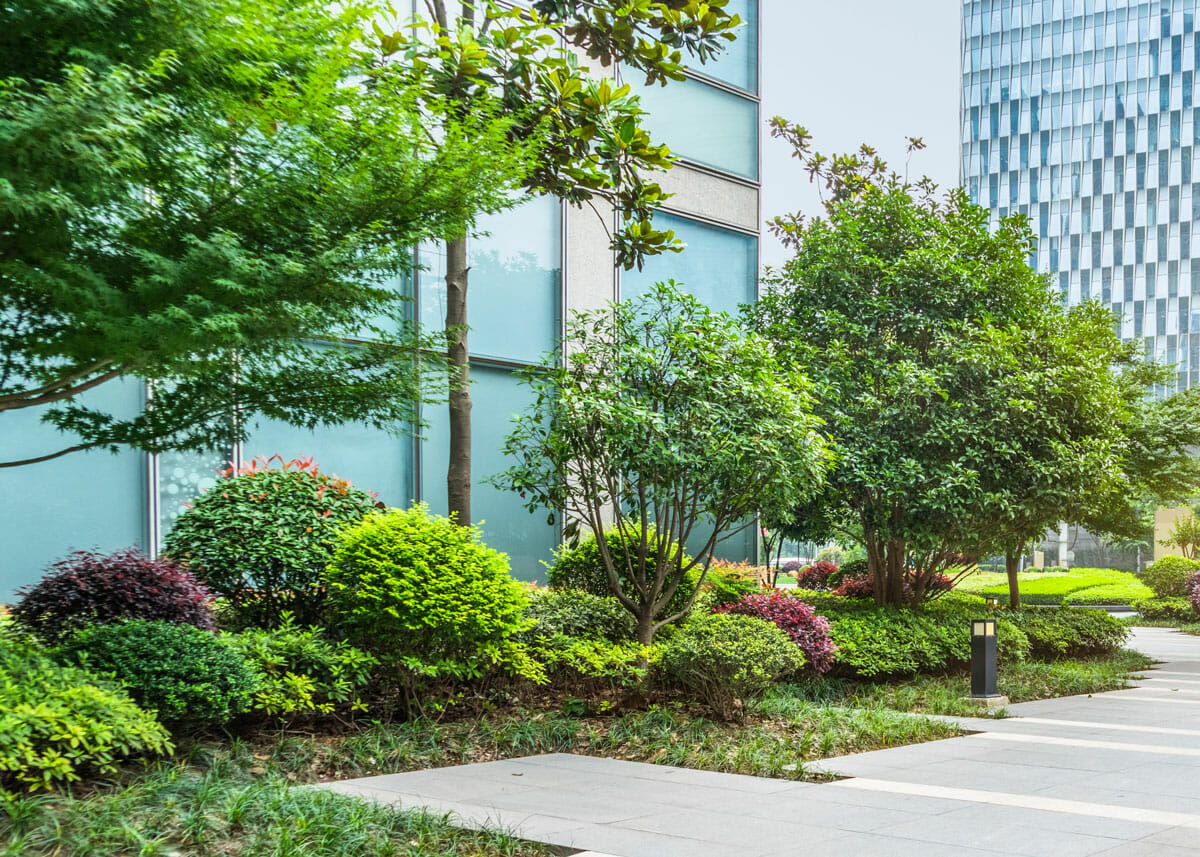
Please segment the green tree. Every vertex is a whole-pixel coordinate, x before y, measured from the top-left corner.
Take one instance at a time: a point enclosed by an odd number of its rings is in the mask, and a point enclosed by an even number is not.
[[[488,116],[499,106],[522,116],[509,130],[516,141],[536,140],[537,157],[521,181],[526,194],[555,196],[573,204],[592,204],[598,197],[615,208],[622,225],[611,238],[619,265],[640,267],[646,255],[682,249],[671,232],[654,229],[651,216],[668,196],[645,174],[669,168],[674,160],[666,146],[653,143],[642,127],[644,114],[628,85],[617,85],[579,65],[580,52],[611,73],[619,64],[624,72],[658,84],[684,79],[683,66],[688,59],[703,62],[720,52],[743,22],[726,10],[727,0],[537,0],[528,8],[510,8],[490,2],[427,0],[430,19],[411,37],[405,25],[379,35],[385,48],[433,70],[439,91],[458,101],[452,117],[469,116],[481,108]],[[464,524],[471,522],[471,411],[467,300],[469,279],[466,238],[452,236],[446,243],[446,353],[450,365],[449,414],[448,511]]]
[[[1025,465],[1039,448],[1068,440],[1088,456],[1087,472],[1106,462],[1108,440],[1074,425],[1073,400],[1055,406],[1049,397],[1069,369],[1077,389],[1096,382],[1068,351],[1090,332],[1099,335],[1104,327],[1094,308],[1075,312],[1070,333],[1044,343],[1035,334],[1069,318],[1045,283],[1028,265],[1033,238],[1023,217],[1008,217],[990,231],[987,214],[956,189],[939,198],[928,179],[912,183],[894,173],[866,146],[856,154],[829,158],[813,151],[805,130],[775,119],[773,133],[791,142],[798,157],[828,195],[823,218],[808,221],[798,216],[777,220],[776,229],[796,254],[772,279],[754,314],[782,364],[809,375],[836,460],[824,489],[791,512],[793,536],[821,540],[835,535],[865,544],[876,602],[896,604],[923,598],[938,575],[969,560],[995,538],[999,521],[1019,537],[1057,497],[1052,487],[1046,496],[1005,495],[1005,469]],[[1067,451],[1048,449],[1039,477],[1061,465]],[[1115,340],[1107,333],[1086,354],[1105,354]],[[1057,408],[1044,426],[1035,424],[1048,404]],[[1101,395],[1087,406],[1095,409],[1108,399]]]
[[[37,461],[85,448],[204,449],[243,437],[246,415],[256,414],[305,426],[357,420],[388,429],[416,422],[415,403],[430,392],[425,374],[438,363],[426,358],[394,282],[411,269],[411,247],[418,241],[462,236],[479,213],[509,208],[517,179],[527,175],[528,148],[511,133],[522,116],[456,111],[429,69],[390,61],[374,36],[363,36],[379,10],[369,2],[333,5],[315,0],[13,0],[0,18],[0,411],[46,406],[44,421],[78,437],[77,442],[28,460]],[[85,404],[82,393],[121,376],[153,381],[154,400],[132,420]],[[348,336],[375,340],[351,347],[339,344]]]
[[[744,331],[726,315],[713,313],[671,282],[640,298],[574,316],[569,325],[565,366],[554,360],[526,377],[536,392],[535,404],[519,420],[505,447],[516,464],[492,481],[521,493],[530,507],[560,510],[595,533],[612,594],[635,616],[639,641],[649,645],[658,629],[686,614],[706,574],[712,550],[720,541],[753,524],[754,511],[792,507],[819,486],[828,460],[812,411],[808,384],[801,375],[777,367],[768,342]],[[692,586],[684,606],[675,612],[665,610],[683,584]],[[701,545],[691,560],[677,547],[691,540]],[[609,541],[614,533],[625,548],[615,557]],[[688,573],[699,565],[703,570],[687,584]]]

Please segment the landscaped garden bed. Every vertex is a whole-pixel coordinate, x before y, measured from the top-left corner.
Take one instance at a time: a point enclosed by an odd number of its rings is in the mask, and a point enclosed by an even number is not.
[[[1027,571],[1018,575],[1022,602],[1029,604],[1110,605],[1127,605],[1136,600],[1153,597],[1153,591],[1134,574],[1114,569],[1074,568],[1069,570],[1058,568],[1044,571]],[[1007,576],[1002,573],[974,572],[960,581],[957,588],[962,591],[996,598],[1006,604],[1009,596]]]

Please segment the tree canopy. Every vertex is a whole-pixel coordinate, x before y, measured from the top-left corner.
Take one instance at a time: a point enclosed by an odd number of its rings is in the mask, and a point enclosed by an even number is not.
[[[529,147],[510,133],[522,117],[484,108],[464,113],[434,83],[429,69],[394,61],[369,28],[381,9],[374,4],[268,0],[17,0],[5,6],[0,40],[0,411],[45,406],[44,420],[79,439],[38,459],[80,448],[204,449],[242,438],[250,413],[307,426],[357,420],[392,430],[416,423],[416,402],[428,395],[426,343],[412,330],[398,283],[411,270],[411,249],[418,241],[463,235],[479,213],[502,210],[529,169]],[[128,419],[87,405],[81,394],[119,376],[151,380],[154,396],[142,415]],[[344,338],[371,340],[348,347]]]
[[[638,619],[639,640],[649,644],[656,630],[683,614],[659,616],[682,586],[691,586],[687,608],[704,575],[687,584],[687,573],[699,563],[706,568],[716,543],[752,524],[755,511],[789,509],[817,489],[827,465],[827,451],[818,431],[805,378],[777,366],[768,343],[722,314],[714,313],[673,283],[660,284],[646,296],[574,316],[569,325],[563,366],[553,356],[543,368],[527,375],[537,399],[509,437],[505,449],[516,463],[494,481],[521,493],[531,508],[562,510],[569,519],[594,531],[614,596]],[[617,533],[630,567],[617,570],[607,534]],[[692,560],[670,546],[690,541],[699,545]],[[633,582],[623,590],[619,577]]]

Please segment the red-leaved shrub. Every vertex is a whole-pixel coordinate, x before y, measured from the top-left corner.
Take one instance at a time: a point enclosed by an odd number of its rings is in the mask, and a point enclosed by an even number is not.
[[[831,562],[819,561],[813,564],[804,566],[795,573],[799,588],[822,591],[828,589],[830,577],[838,572],[838,566]]]
[[[874,594],[872,582],[869,578],[852,577],[854,578],[844,578],[840,584],[833,590],[833,594],[843,597],[852,598],[872,598]]]
[[[160,620],[214,631],[215,624],[211,606],[212,594],[180,566],[169,560],[150,560],[133,547],[108,554],[86,551],[76,552],[49,567],[47,575],[37,584],[18,590],[19,601],[12,610],[14,619],[47,643],[57,643],[78,629],[128,619]]]
[[[826,672],[833,666],[833,656],[836,649],[830,637],[828,620],[824,617],[816,615],[811,606],[793,597],[778,591],[747,595],[735,603],[718,607],[715,612],[749,616],[771,622],[788,634],[806,655],[806,669],[818,674]]]
[[[1200,612],[1200,571],[1196,571],[1189,575],[1186,580],[1185,584],[1189,600],[1194,610]]]

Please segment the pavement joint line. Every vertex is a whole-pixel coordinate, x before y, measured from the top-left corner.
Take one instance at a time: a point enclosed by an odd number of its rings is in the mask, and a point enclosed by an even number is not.
[[[1127,731],[1160,734],[1200,736],[1200,730],[1167,727],[1145,726],[1129,724],[1120,724],[1091,721],[1086,721],[1033,717],[1014,717],[1001,722],[1022,722],[1034,724],[1053,725],[1091,729],[1103,729],[1115,731]]]
[[[1159,824],[1170,827],[1185,827],[1200,830],[1200,815],[1185,813],[1070,800],[1034,795],[1020,794],[866,778],[851,778],[827,784],[826,788],[853,789],[1012,807],[1118,820]]]
[[[1122,701],[1130,701],[1173,704],[1179,704],[1200,705],[1200,699],[1187,699],[1152,696],[1141,696],[1124,692],[1111,692],[1094,695],[1090,698],[1096,699]],[[1141,688],[1133,688],[1136,690]]]
[[[1127,688],[1129,690],[1139,690],[1154,693],[1171,693],[1194,694],[1200,692],[1200,687],[1175,687],[1175,685],[1182,685],[1186,683],[1174,680],[1163,680],[1162,683],[1153,685],[1140,685]]]
[[[1133,680],[1138,681],[1153,681],[1172,684],[1181,684],[1200,685],[1200,680],[1195,680],[1168,678],[1152,675],[1147,677]]]
[[[1148,744],[1115,742],[1045,736],[1011,732],[981,732],[967,737],[976,740],[986,740],[1019,742],[1098,749],[1178,756],[1200,756],[1200,748],[1178,747]]]

